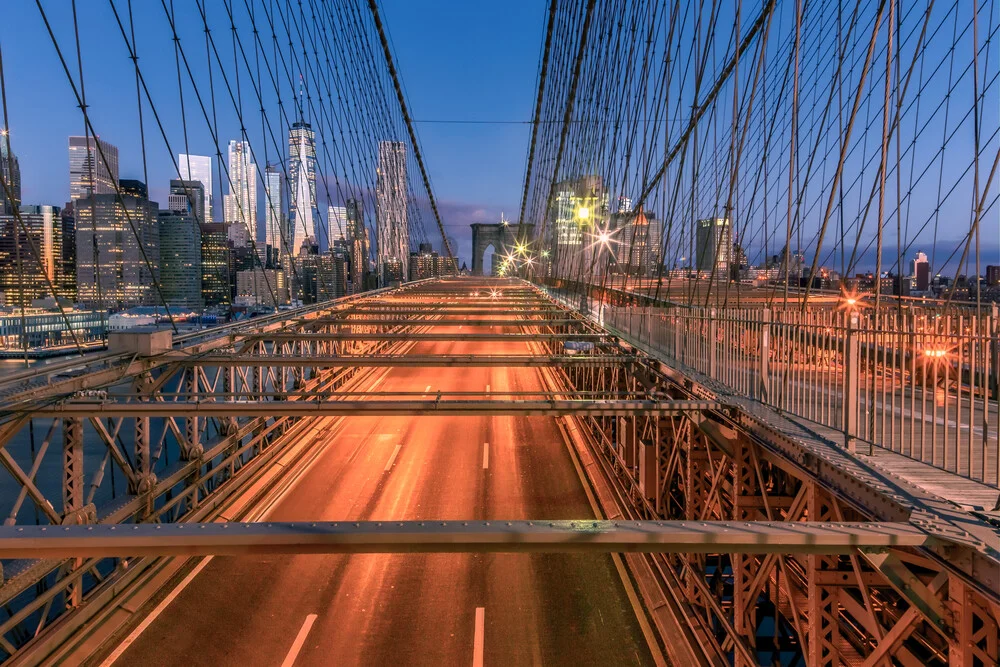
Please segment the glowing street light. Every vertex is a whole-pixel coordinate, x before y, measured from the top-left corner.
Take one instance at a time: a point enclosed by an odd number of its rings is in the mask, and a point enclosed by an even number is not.
[[[863,306],[861,300],[855,292],[851,291],[850,292],[846,292],[842,295],[841,300],[840,308],[842,308],[852,312],[859,309]]]
[[[590,212],[589,208],[585,206],[580,206],[577,211],[577,216],[579,220],[584,221],[589,220],[590,216]]]

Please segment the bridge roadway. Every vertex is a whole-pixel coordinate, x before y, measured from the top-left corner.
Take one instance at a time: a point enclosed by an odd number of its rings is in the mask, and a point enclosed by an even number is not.
[[[118,657],[118,665],[280,665],[299,637],[306,632],[296,665],[468,664],[476,659],[477,608],[482,608],[483,656],[486,665],[557,664],[653,664],[653,658],[612,558],[608,555],[524,554],[219,557],[202,562],[199,573]],[[322,455],[266,516],[273,520],[571,519],[595,516],[554,417],[431,417],[352,417],[339,423],[325,419]],[[541,391],[540,368],[462,368],[393,367],[377,371],[369,388],[396,391]],[[408,355],[521,355],[537,352],[530,342],[419,342],[409,348]],[[457,323],[434,331],[515,332],[519,327],[467,327],[459,316],[447,316]]]

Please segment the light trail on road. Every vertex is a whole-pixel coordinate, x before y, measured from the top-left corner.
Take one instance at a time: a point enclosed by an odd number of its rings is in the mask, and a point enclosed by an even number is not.
[[[431,554],[413,555],[215,557],[121,654],[118,665],[279,664],[295,650],[295,665],[362,664],[544,664],[654,664],[654,658],[611,556],[580,554]],[[531,416],[348,417],[314,465],[274,507],[267,518],[272,521],[333,520],[581,519],[595,517],[554,417]],[[378,386],[385,392],[538,392],[544,390],[538,367],[470,367],[459,369],[393,366]],[[536,354],[529,341],[454,341],[413,342],[408,357]],[[454,326],[436,326],[435,331],[517,332],[522,326],[471,327],[457,315],[444,315]],[[309,632],[302,633],[304,620],[315,613]],[[500,306],[490,317],[513,317]],[[198,618],[199,633],[186,630]]]

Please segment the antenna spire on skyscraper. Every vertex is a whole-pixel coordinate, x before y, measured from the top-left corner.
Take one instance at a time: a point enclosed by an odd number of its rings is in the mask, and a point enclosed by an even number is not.
[[[303,103],[304,89],[304,80],[302,74],[299,75],[300,84],[299,88],[298,105],[298,119],[300,122],[304,122],[304,107]]]

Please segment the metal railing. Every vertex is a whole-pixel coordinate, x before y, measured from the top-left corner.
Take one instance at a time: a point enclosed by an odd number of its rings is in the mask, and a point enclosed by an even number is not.
[[[1000,365],[1000,321],[994,312],[985,317],[890,312],[798,311],[759,309],[678,309],[605,307],[593,313],[600,322],[647,348],[718,381],[735,392],[842,433],[849,448],[857,441],[873,444],[973,480],[1000,487],[998,372]]]
[[[733,392],[757,400],[792,415],[841,433],[846,447],[853,449],[859,443],[878,446],[986,485],[1000,488],[1000,408],[1000,318],[995,305],[982,317],[964,313],[952,315],[931,310],[816,310],[622,307],[591,303],[588,314],[602,325],[657,356],[676,362],[725,385]],[[546,289],[553,298],[577,310],[579,297],[571,301],[564,295]]]

